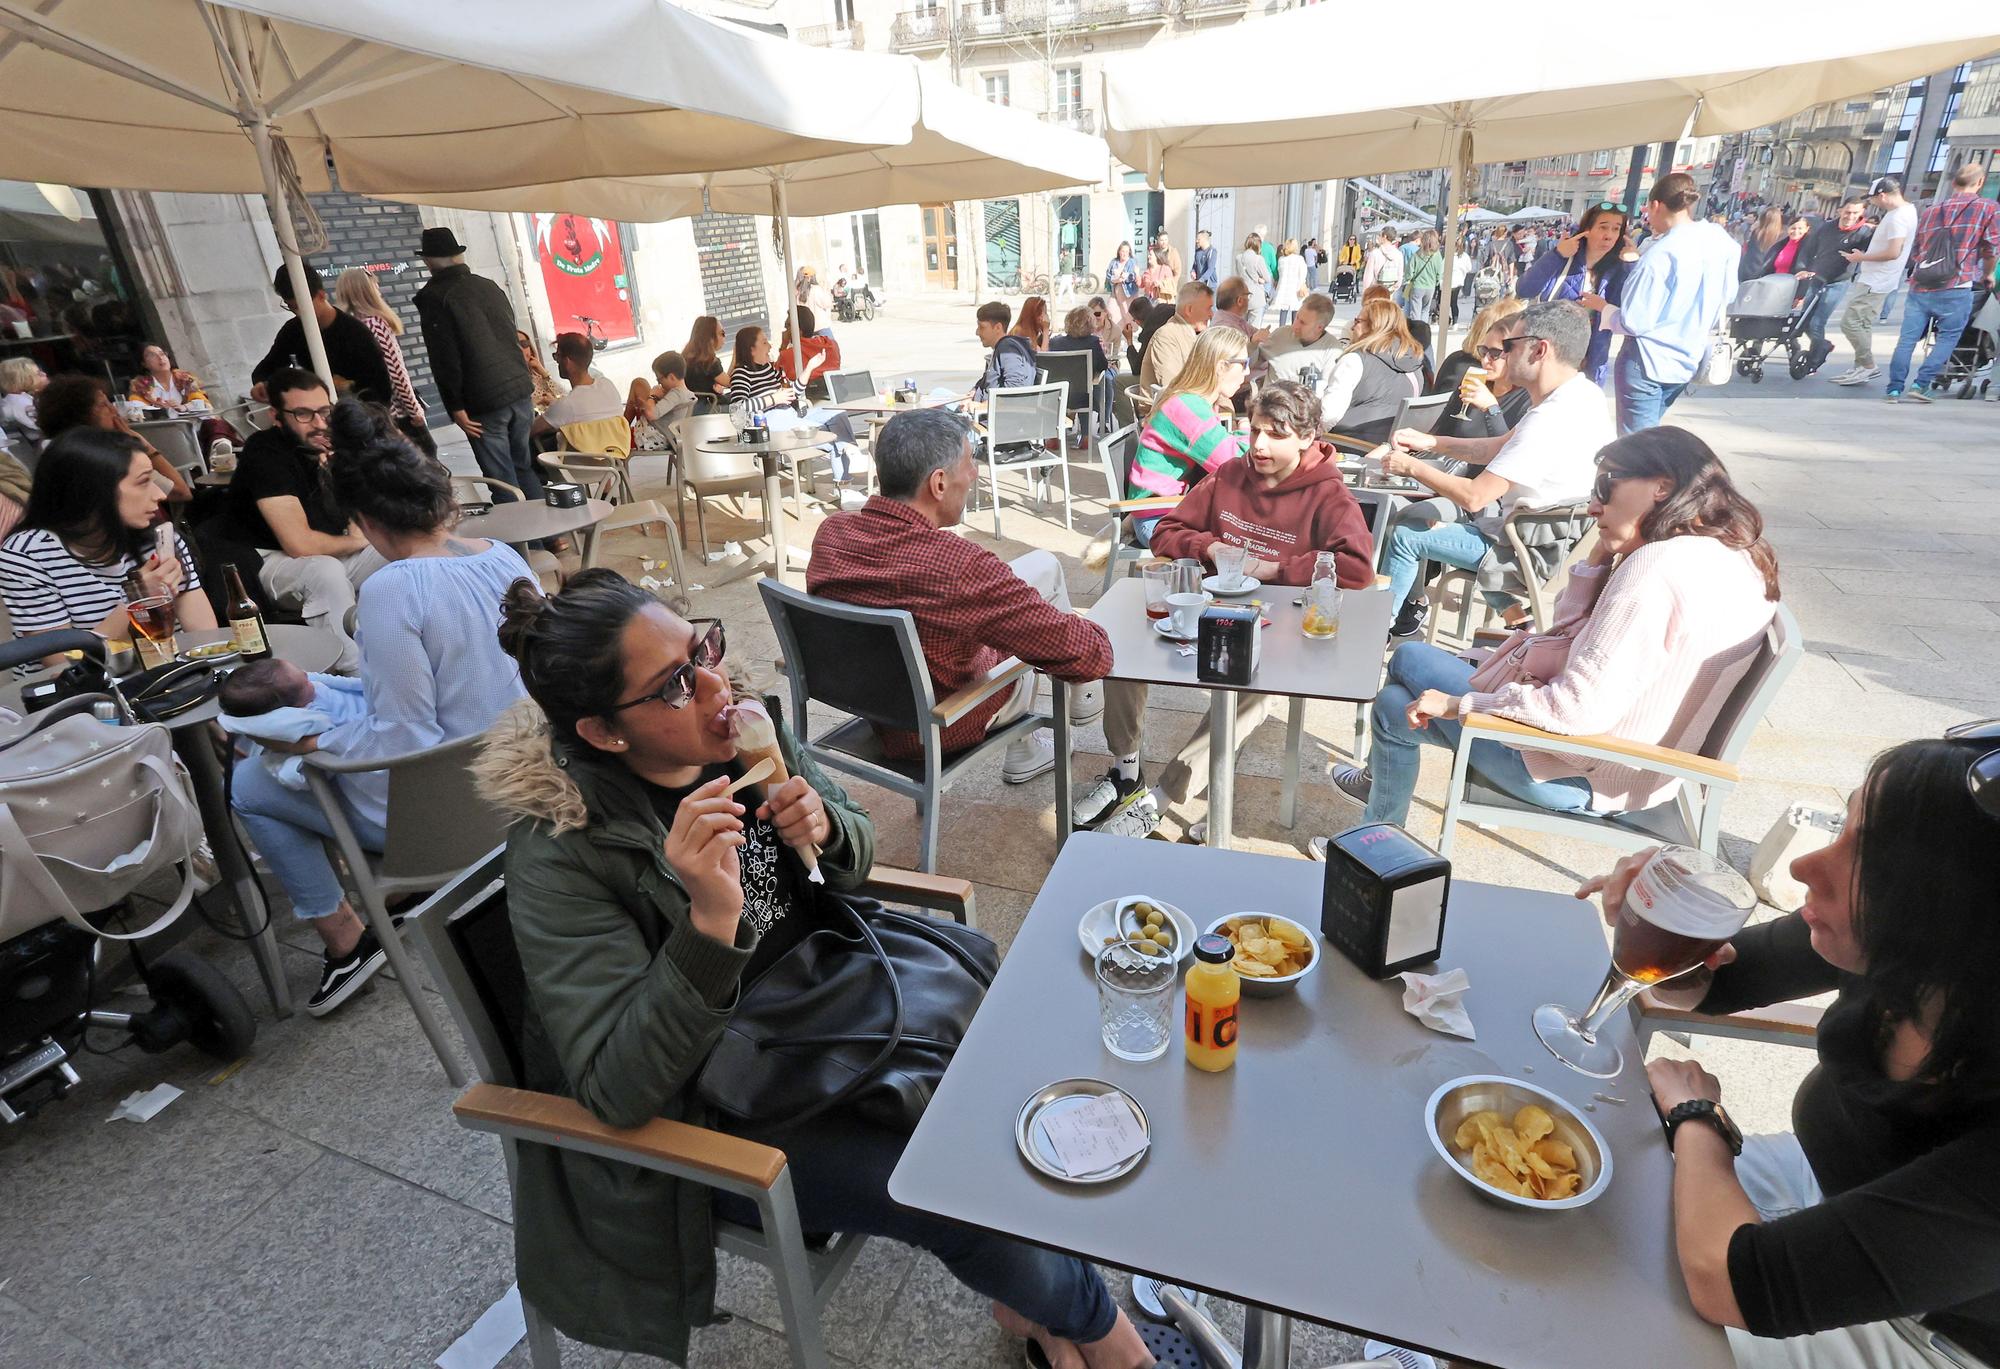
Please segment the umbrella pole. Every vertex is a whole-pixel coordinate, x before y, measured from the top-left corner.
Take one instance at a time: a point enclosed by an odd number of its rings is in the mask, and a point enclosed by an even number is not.
[[[805,385],[795,272],[792,243],[789,228],[788,199],[785,180],[781,177],[774,181],[773,190],[774,212],[779,228],[784,274],[784,284],[793,354],[795,383],[802,399]]]
[[[1436,334],[1438,363],[1450,354],[1451,326],[1455,282],[1454,269],[1460,225],[1460,205],[1471,184],[1472,136],[1469,130],[1461,127],[1457,131],[1459,135],[1456,160],[1447,204],[1446,239],[1443,249],[1440,304]]]

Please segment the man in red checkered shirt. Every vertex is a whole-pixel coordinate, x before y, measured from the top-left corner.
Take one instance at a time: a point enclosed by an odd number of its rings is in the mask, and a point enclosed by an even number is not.
[[[1953,176],[1954,193],[1932,205],[1921,217],[1910,259],[1910,292],[1896,349],[1890,364],[1885,397],[1891,402],[1931,403],[1931,387],[1943,370],[1971,318],[1974,279],[1989,279],[2000,256],[2000,205],[1979,195],[1985,179],[1985,166],[1969,161]],[[1903,385],[1915,347],[1935,319],[1936,339],[1907,392]]]
[[[1086,686],[1070,692],[1071,721],[1080,725],[1096,721],[1104,707],[1100,680],[1112,665],[1111,645],[1103,629],[1071,611],[1061,565],[1051,553],[1035,550],[1009,563],[949,529],[959,523],[977,472],[966,419],[945,409],[899,413],[882,430],[873,449],[880,491],[858,510],[835,514],[824,522],[815,537],[807,580],[809,593],[849,604],[907,610],[913,615],[936,699],[966,687],[1010,655],[1067,682]],[[1022,718],[1033,706],[1037,679],[1031,672],[1014,689],[993,695],[944,730],[946,754],[973,747],[992,730]],[[1006,783],[1024,783],[1053,769],[1053,742],[1044,728],[1009,744],[1002,767]],[[884,752],[906,759],[921,754],[915,733],[881,730]]]

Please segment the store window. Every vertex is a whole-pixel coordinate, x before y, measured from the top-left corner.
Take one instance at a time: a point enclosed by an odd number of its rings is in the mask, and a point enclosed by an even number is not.
[[[85,372],[119,383],[137,371],[144,327],[128,275],[113,245],[102,202],[95,192],[62,186],[0,180],[0,357],[31,356],[49,373]]]
[[[1054,206],[1057,231],[1058,271],[1065,274],[1081,273],[1089,277],[1090,269],[1087,263],[1088,221],[1088,197],[1080,194],[1054,196]]]
[[[1000,289],[1019,288],[1022,262],[1021,203],[1018,199],[986,200],[983,207],[985,271],[990,287]]]

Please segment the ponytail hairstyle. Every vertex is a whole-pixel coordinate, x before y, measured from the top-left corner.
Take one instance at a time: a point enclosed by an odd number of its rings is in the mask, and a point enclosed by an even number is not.
[[[629,621],[658,599],[609,568],[591,568],[574,575],[555,596],[547,596],[534,581],[524,578],[512,582],[503,599],[498,638],[501,647],[517,662],[525,689],[549,720],[552,730],[561,738],[582,744],[575,728],[583,718],[607,716],[624,694],[622,635]]]
[[[1764,579],[1767,599],[1776,602],[1780,597],[1777,553],[1764,538],[1761,514],[1733,483],[1725,467],[1707,444],[1688,430],[1666,425],[1633,433],[1607,444],[1598,454],[1599,469],[1614,478],[1653,478],[1671,481],[1672,492],[1640,521],[1640,534],[1648,544],[1680,536],[1707,536],[1747,553]]]
[[[381,407],[351,398],[337,402],[330,420],[333,454],[328,464],[334,500],[349,517],[359,515],[386,532],[423,535],[433,533],[448,525],[458,510],[445,467],[410,444]]]

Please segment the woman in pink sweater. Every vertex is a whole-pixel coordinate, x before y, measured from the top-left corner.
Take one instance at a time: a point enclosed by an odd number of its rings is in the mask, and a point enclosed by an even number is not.
[[[1374,708],[1370,769],[1336,765],[1335,786],[1365,804],[1367,821],[1405,822],[1416,783],[1421,743],[1456,748],[1460,718],[1472,712],[1493,714],[1566,735],[1604,735],[1677,749],[1693,749],[1704,741],[1723,703],[1755,658],[1779,599],[1776,556],[1762,536],[1762,516],[1734,486],[1718,458],[1699,438],[1680,428],[1660,427],[1628,435],[1602,448],[1591,507],[1600,541],[1588,559],[1573,569],[1547,633],[1516,632],[1479,666],[1429,644],[1411,642],[1396,649]],[[1609,813],[1643,810],[1671,798],[1679,781],[1655,772],[1588,758],[1520,750],[1484,738],[1473,745],[1469,766],[1482,781],[1515,798],[1556,811]]]

